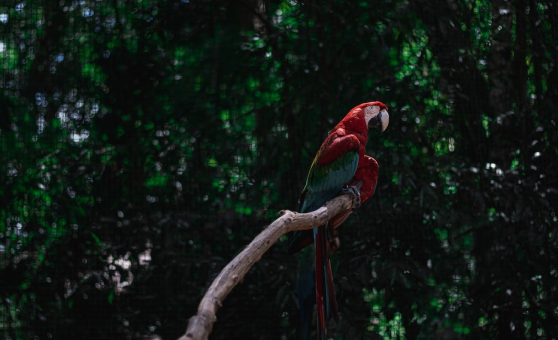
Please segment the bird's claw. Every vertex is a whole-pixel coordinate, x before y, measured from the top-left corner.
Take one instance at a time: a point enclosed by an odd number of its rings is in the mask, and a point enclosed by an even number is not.
[[[353,211],[357,209],[361,206],[361,202],[360,191],[356,186],[346,186],[341,189],[341,194],[351,194],[353,199],[353,207],[352,209]]]

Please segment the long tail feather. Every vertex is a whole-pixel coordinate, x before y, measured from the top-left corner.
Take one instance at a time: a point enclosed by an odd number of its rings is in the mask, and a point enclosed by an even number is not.
[[[326,236],[326,226],[321,226],[314,229],[315,255],[316,292],[317,320],[317,340],[326,340],[326,314],[327,298],[325,277],[324,264],[326,260],[325,251],[327,247]]]
[[[288,248],[288,255],[292,255],[298,252],[309,245],[312,244],[314,239],[312,230],[305,230],[303,231],[297,231],[289,233]]]
[[[327,323],[332,316],[338,321],[338,312],[334,289],[329,256],[329,242],[327,234],[327,230],[328,224],[314,229],[314,236],[316,259],[315,267],[316,275],[316,294],[317,316],[317,332],[319,340],[325,340],[327,335]]]
[[[338,307],[336,300],[335,291],[333,280],[330,260],[328,260],[327,267],[326,276],[327,274],[327,281],[329,289],[328,290],[329,312],[329,318],[333,318],[337,323],[339,322],[339,318]]]
[[[328,225],[331,230],[335,229],[340,225],[345,222],[348,218],[353,212],[352,210],[347,210],[342,212],[335,216],[330,220]]]
[[[312,329],[313,310],[314,308],[316,295],[315,290],[315,272],[314,274],[315,258],[313,247],[307,247],[301,251],[297,273],[297,284],[298,298],[300,313],[300,334],[299,339],[304,340],[310,340],[310,336]]]

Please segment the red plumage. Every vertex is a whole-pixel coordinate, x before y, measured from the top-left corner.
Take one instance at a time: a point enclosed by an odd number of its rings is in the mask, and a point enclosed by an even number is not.
[[[360,161],[356,172],[354,176],[347,184],[347,186],[353,186],[360,187],[360,193],[361,205],[365,203],[373,194],[375,190],[379,172],[379,167],[377,161],[372,157],[365,155]],[[345,221],[353,212],[353,210],[347,210],[337,215],[329,221],[329,226],[331,226],[335,229]]]
[[[389,121],[389,117],[386,106],[379,102],[370,102],[361,104],[355,107],[331,130],[328,136],[321,146],[310,169],[306,185],[301,196],[300,212],[309,212],[319,208],[328,200],[332,199],[344,186],[353,186],[358,189],[362,204],[373,195],[375,189],[379,170],[378,163],[371,157],[365,155],[365,149],[368,138],[368,128],[380,128],[381,132],[386,128]],[[292,234],[289,243],[289,254],[296,252],[314,241],[315,247],[315,265],[316,299],[318,318],[318,339],[325,339],[327,331],[326,325],[330,318],[339,319],[329,255],[330,247],[330,234],[352,214],[353,210],[348,210],[337,215],[326,224],[311,231],[296,232]]]
[[[348,151],[349,145],[340,148],[341,143],[337,144],[336,142],[340,137],[347,136],[352,136],[357,138],[349,146],[354,146],[358,143],[359,151],[359,156],[361,160],[364,158],[366,143],[368,139],[368,128],[365,116],[363,113],[365,108],[369,106],[379,106],[381,110],[387,110],[387,108],[382,102],[367,102],[359,105],[353,108],[332,130],[320,148],[318,154],[320,157],[318,164],[321,165],[329,164],[333,160]]]
[[[361,203],[363,204],[373,195],[376,185],[379,170],[379,166],[375,159],[365,154],[366,143],[368,139],[368,127],[365,119],[364,110],[367,106],[377,106],[382,110],[387,110],[387,106],[380,102],[376,101],[361,104],[353,108],[330,132],[328,136],[321,146],[314,161],[319,166],[326,166],[348,152],[354,150],[358,149],[359,159],[358,167],[352,179],[345,184],[348,186],[357,186],[361,185],[360,190]],[[289,244],[289,253],[293,254],[299,251],[313,242],[313,236],[311,231],[303,231],[294,244]],[[349,210],[336,215],[330,222],[330,230],[336,228],[341,224],[352,214],[353,210]],[[301,207],[304,200],[305,191],[301,199]]]

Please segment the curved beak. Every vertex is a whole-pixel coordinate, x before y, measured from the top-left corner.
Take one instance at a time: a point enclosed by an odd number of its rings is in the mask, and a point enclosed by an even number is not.
[[[387,128],[389,124],[389,116],[388,111],[384,109],[379,112],[377,116],[372,118],[368,123],[368,129],[376,128],[380,129],[381,132],[384,132]]]

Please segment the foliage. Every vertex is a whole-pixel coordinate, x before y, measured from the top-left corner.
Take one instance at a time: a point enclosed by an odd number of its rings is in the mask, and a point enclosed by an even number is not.
[[[558,104],[558,7],[551,1],[458,1],[394,0],[365,2],[332,1],[325,5],[302,1],[153,1],[5,1],[0,7],[0,167],[0,331],[5,338],[141,338],[154,332],[170,339],[182,334],[208,284],[234,255],[283,209],[294,209],[312,158],[329,129],[352,107],[364,101],[381,100],[390,107],[391,125],[383,135],[371,135],[367,152],[380,162],[380,180],[374,198],[340,229],[341,248],[334,256],[334,274],[342,319],[332,334],[339,339],[553,338],[557,336],[558,219],[556,209],[558,175],[556,171]],[[295,284],[297,257],[288,257],[284,238],[250,272],[220,310],[212,338],[297,338],[298,316]]]

